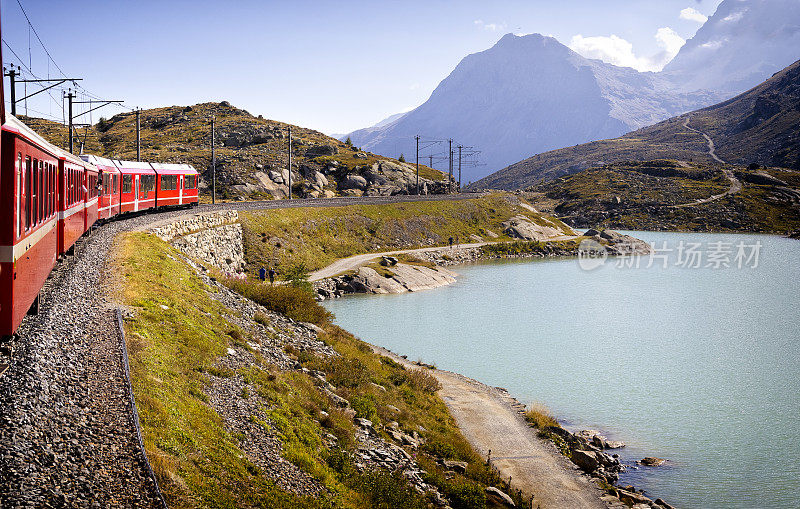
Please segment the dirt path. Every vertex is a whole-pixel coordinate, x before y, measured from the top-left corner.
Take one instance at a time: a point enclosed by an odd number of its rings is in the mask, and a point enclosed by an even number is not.
[[[462,433],[481,456],[486,457],[491,450],[492,463],[504,478],[512,477],[512,487],[521,490],[527,496],[534,495],[534,507],[549,508],[592,509],[605,509],[609,506],[602,500],[604,493],[584,475],[548,441],[539,438],[534,429],[529,426],[514,405],[515,401],[505,391],[485,385],[457,374],[440,370],[431,371],[442,385],[439,394],[455,419]],[[376,352],[388,356],[412,369],[420,369],[405,359],[380,347],[374,347]]]
[[[400,254],[417,253],[450,249],[446,246],[437,246],[433,247],[389,251],[356,255],[346,258],[340,259],[325,267],[309,275],[309,281],[315,281],[335,276],[349,270],[352,270],[357,268],[373,259],[383,256],[392,256]],[[489,242],[479,242],[468,244],[459,244],[458,249],[470,248],[474,248],[489,244]]]
[[[669,208],[681,208],[694,206],[718,200],[726,196],[735,194],[741,191],[742,185],[731,170],[724,168],[722,170],[731,183],[730,188],[725,192],[706,198],[696,200],[693,202],[669,206]],[[716,155],[714,142],[707,134],[699,130],[689,126],[690,116],[686,116],[683,126],[689,130],[699,134],[705,138],[707,142],[709,156],[714,160],[722,164],[728,164]]]
[[[446,251],[451,248],[447,246],[435,246],[431,247],[389,251],[356,255],[338,260],[327,266],[310,274],[309,281],[315,281],[335,276],[349,270],[353,270],[376,258],[383,256],[393,256],[399,254],[409,254],[436,251]],[[454,249],[468,249],[499,242],[484,242],[454,245]],[[554,241],[571,240],[577,238],[577,235],[563,235],[556,237],[552,237],[545,242]]]

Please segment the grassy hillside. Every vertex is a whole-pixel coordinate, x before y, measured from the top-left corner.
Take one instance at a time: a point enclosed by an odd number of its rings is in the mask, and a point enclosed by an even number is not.
[[[503,222],[516,215],[524,215],[537,224],[568,229],[560,220],[530,211],[519,197],[507,194],[496,194],[484,198],[443,202],[424,202],[381,205],[358,205],[330,208],[272,210],[240,213],[244,230],[244,237],[247,265],[253,269],[275,265],[281,267],[302,264],[309,271],[321,269],[337,259],[357,254],[386,250],[412,248],[447,244],[449,236],[458,237],[463,242],[468,242],[471,234],[485,239],[510,240],[503,232]]]
[[[255,116],[224,101],[220,103],[204,103],[186,107],[176,106],[141,111],[141,156],[144,161],[190,163],[203,173],[202,186],[210,185],[211,152],[210,147],[210,120],[212,115],[216,117],[217,168],[218,190],[223,196],[260,198],[285,195],[284,180],[271,178],[270,171],[281,173],[288,165],[288,124]],[[339,193],[338,183],[349,174],[362,174],[382,162],[409,175],[414,172],[414,165],[400,163],[393,159],[369,153],[313,130],[292,125],[293,191],[304,197],[315,191],[324,196],[324,190]],[[136,154],[136,122],[134,113],[123,113],[102,121],[87,129],[79,129],[75,148],[76,154],[85,139],[84,152],[117,159],[135,160]],[[61,124],[38,118],[20,117],[23,121],[53,143],[64,148],[68,147],[67,128]],[[420,176],[430,181],[440,181],[446,177],[436,170],[420,165]],[[315,171],[324,174],[329,182],[314,189],[310,186]]]
[[[129,312],[125,324],[135,394],[148,456],[170,507],[373,508],[425,508],[435,506],[429,496],[413,490],[407,478],[377,465],[369,469],[360,464],[366,439],[356,429],[352,416],[369,419],[374,427],[367,442],[379,441],[383,451],[404,447],[406,458],[414,458],[427,485],[436,487],[454,509],[479,509],[487,506],[483,488],[490,484],[508,492],[508,487],[469,446],[436,393],[438,382],[423,369],[413,371],[373,353],[369,346],[329,322],[328,314],[306,293],[306,298],[296,297],[292,312],[316,317],[321,348],[335,351],[332,355],[293,341],[303,326],[279,316],[253,310],[253,305],[236,305],[224,288],[215,287],[201,277],[167,244],[148,234],[128,233],[118,243],[114,262],[121,277],[117,297]],[[235,281],[230,284],[263,304],[276,297],[258,283]],[[454,471],[444,460],[466,461],[464,470]],[[345,410],[337,406],[336,398],[345,398],[351,405]],[[405,440],[413,435],[417,447]],[[285,287],[303,295],[303,289]],[[518,505],[523,501],[512,493]]]
[[[588,170],[533,186],[528,197],[540,210],[548,211],[577,226],[638,230],[735,231],[749,231],[785,234],[800,229],[800,172],[776,169],[738,170],[735,174],[743,186],[740,192],[709,203],[677,208],[670,206],[689,203],[723,193],[730,188],[730,182],[721,170],[712,166],[680,163],[676,161],[660,160],[656,161],[617,163]]]
[[[521,189],[565,175],[608,164],[625,161],[644,161],[658,159],[669,159],[704,164],[714,164],[702,135],[686,127],[687,120],[690,127],[706,133],[715,141],[717,155],[728,163],[744,166],[754,163],[764,166],[800,169],[800,84],[800,61],[778,73],[758,87],[720,104],[667,120],[614,139],[604,140],[560,149],[536,155],[512,165],[471,185],[474,189]]]

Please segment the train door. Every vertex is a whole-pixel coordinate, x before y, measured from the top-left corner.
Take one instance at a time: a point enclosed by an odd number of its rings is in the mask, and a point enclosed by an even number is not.
[[[134,212],[138,211],[139,191],[139,175],[134,175]]]

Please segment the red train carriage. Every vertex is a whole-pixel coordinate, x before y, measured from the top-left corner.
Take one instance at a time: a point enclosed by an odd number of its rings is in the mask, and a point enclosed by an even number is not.
[[[97,189],[98,193],[98,219],[105,220],[112,218],[120,213],[120,193],[121,173],[112,160],[93,155],[80,155],[81,159],[95,166],[99,170],[98,181],[99,185]]]
[[[156,173],[149,163],[143,162],[113,160],[115,164],[121,173],[120,213],[135,212],[155,208],[156,204]]]
[[[97,221],[99,217],[99,208],[98,204],[99,200],[99,170],[91,164],[79,158],[77,159],[83,163],[83,185],[81,189],[83,194],[84,206],[84,232],[88,231]]]
[[[62,255],[71,249],[74,244],[88,229],[97,219],[97,201],[96,190],[89,189],[93,181],[96,187],[98,170],[76,156],[62,151],[59,166],[59,226],[58,254]]]
[[[157,207],[192,205],[197,203],[197,176],[198,172],[190,165],[186,164],[174,164],[150,163],[156,173]]]
[[[50,144],[14,117],[8,116],[2,128],[2,156],[0,160],[0,336],[12,335],[27,312],[36,301],[39,291],[56,261],[58,250],[58,227],[60,188],[58,181],[60,162],[64,152]]]

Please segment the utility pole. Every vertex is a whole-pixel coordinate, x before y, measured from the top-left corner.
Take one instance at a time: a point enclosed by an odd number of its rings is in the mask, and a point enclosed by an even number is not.
[[[18,71],[15,71],[13,65],[11,65],[9,71],[4,75],[9,77],[10,81],[11,112],[12,116],[16,116],[16,105],[15,80],[19,73]]]
[[[216,190],[216,171],[215,148],[215,115],[212,115],[211,122],[211,142],[212,164],[212,204],[215,204]]]
[[[420,135],[415,136],[416,144],[416,194],[418,195],[420,194],[419,175],[419,147]]]
[[[452,145],[453,139],[448,139],[449,147],[449,174],[448,181],[449,193],[452,193],[453,168],[453,152]]]
[[[288,191],[288,198],[286,199],[291,199],[292,195],[291,171],[292,161],[292,129],[290,124],[288,130]]]
[[[136,143],[137,161],[141,161],[141,155],[140,148],[141,150],[140,135],[140,114],[141,110],[137,107],[135,111],[136,115]]]
[[[433,154],[429,155],[429,167],[433,169]]]
[[[69,117],[68,130],[69,142],[68,144],[70,153],[73,153],[73,137],[72,133],[73,129],[73,100],[76,96],[70,88],[66,96],[68,100],[68,119]]]
[[[462,145],[458,145],[458,190],[460,194],[461,188],[461,168],[462,154],[462,150],[463,146]]]
[[[69,149],[70,153],[73,153],[73,138],[72,133],[74,125],[73,108],[73,104],[87,104],[91,108],[77,115],[77,117],[85,115],[110,104],[116,103],[120,104],[124,102],[123,100],[100,100],[78,101],[74,101],[72,100],[78,96],[73,93],[71,87],[66,95],[69,101],[69,107],[68,111],[69,115]],[[25,99],[45,90],[44,89],[27,96]],[[98,106],[93,107],[91,106],[96,103],[102,103]],[[53,80],[39,80],[42,81],[55,81]]]

